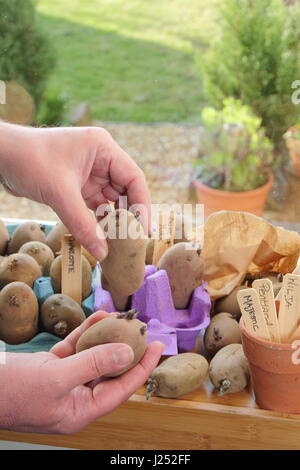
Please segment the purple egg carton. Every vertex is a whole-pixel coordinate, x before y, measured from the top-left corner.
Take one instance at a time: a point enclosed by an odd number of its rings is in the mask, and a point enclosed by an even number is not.
[[[148,324],[148,343],[157,340],[161,341],[165,346],[164,355],[174,355],[178,354],[178,350],[183,351],[190,351],[195,345],[196,339],[200,331],[207,327],[210,322],[211,299],[205,288],[208,283],[204,283],[199,287],[194,290],[188,309],[181,310],[175,309],[173,301],[167,273],[165,270],[156,270],[156,266],[148,265],[146,267],[144,281],[141,287],[132,297],[132,303],[131,307],[139,311],[138,319]],[[95,296],[94,311],[100,310],[104,310],[109,313],[116,311],[111,296],[109,292],[99,286],[95,288]]]

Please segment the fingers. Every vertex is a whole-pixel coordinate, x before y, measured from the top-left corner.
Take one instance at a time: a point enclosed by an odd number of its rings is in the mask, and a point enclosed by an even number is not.
[[[120,187],[124,189],[128,198],[128,206],[137,205],[144,207],[144,210],[140,210],[141,214],[141,220],[146,234],[149,234],[150,220],[150,212],[151,200],[149,191],[144,174],[142,171],[128,154],[111,138],[106,138],[106,153],[108,153],[110,158],[109,173],[111,184],[114,188]],[[103,154],[103,147],[99,144],[99,150],[96,159],[101,159]]]
[[[114,379],[104,381],[98,384],[93,390],[94,403],[91,410],[91,420],[97,419],[98,417],[110,412],[126,400],[139,388],[143,385],[151,374],[153,370],[157,365],[165,346],[159,342],[153,342],[148,346],[145,354],[140,363],[123,375]]]
[[[56,200],[51,205],[54,210],[79,243],[83,245],[97,260],[102,260],[107,256],[108,248],[102,229],[98,224],[94,216],[89,210],[81,194],[79,184],[74,181],[69,183],[69,187],[64,187],[64,194],[59,196],[59,193],[56,197]]]
[[[52,377],[54,376],[56,383],[60,385],[62,395],[70,391],[76,387],[87,383],[99,377],[117,373],[131,364],[134,358],[133,350],[127,344],[119,343],[110,343],[91,348],[65,358],[52,361],[49,365],[50,370],[49,373]]]
[[[50,352],[60,358],[63,358],[75,354],[76,350],[76,344],[81,335],[91,326],[104,318],[110,314],[104,311],[98,311],[93,314],[78,327],[72,332],[62,341],[53,346]]]

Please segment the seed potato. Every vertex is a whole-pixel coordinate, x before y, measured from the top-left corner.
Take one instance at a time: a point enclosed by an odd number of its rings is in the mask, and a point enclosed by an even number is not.
[[[243,348],[241,344],[230,344],[218,351],[210,363],[209,370],[209,376],[212,383],[219,392],[220,396],[231,393],[236,393],[244,389],[248,383],[250,374],[248,362],[243,351]]]
[[[98,345],[110,343],[124,343],[129,345],[132,349],[134,353],[134,360],[132,364],[118,373],[111,376],[119,376],[133,367],[141,360],[145,352],[147,336],[146,332],[147,328],[146,324],[135,318],[135,314],[139,313],[134,310],[129,311],[124,313],[114,313],[95,324],[85,331],[79,339],[76,345],[76,351],[77,353],[81,351]]]
[[[147,382],[147,399],[152,395],[168,398],[177,398],[192,392],[200,388],[206,377],[208,372],[208,363],[206,359],[199,354],[188,352],[169,357],[158,366],[152,373]]]
[[[0,339],[9,344],[15,345],[24,343],[29,341],[38,333],[38,301],[32,289],[26,284],[22,282],[12,282],[1,290],[0,295]]]
[[[216,315],[212,318],[210,323],[205,332],[204,339],[205,348],[208,353],[212,356],[218,351],[228,344],[237,343],[241,343],[241,335],[239,325],[235,318],[231,314],[226,312],[223,312]]]
[[[157,266],[158,270],[162,269],[167,272],[175,308],[178,309],[184,309],[188,306],[192,293],[196,287],[200,286],[203,280],[203,261],[201,257],[201,251],[194,242],[180,242],[167,249],[160,259]]]

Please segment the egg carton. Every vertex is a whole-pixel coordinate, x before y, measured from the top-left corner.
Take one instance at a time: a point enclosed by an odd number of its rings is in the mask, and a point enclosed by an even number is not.
[[[131,308],[136,309],[139,313],[137,318],[148,324],[148,332],[147,339],[148,343],[157,340],[161,341],[165,346],[164,355],[175,355],[179,352],[184,352],[189,351],[194,348],[198,334],[209,325],[210,319],[211,299],[205,288],[207,284],[205,282],[199,287],[194,290],[189,305],[187,309],[175,309],[168,277],[166,270],[158,270],[152,265],[148,265],[145,270],[145,274],[143,283],[141,287],[132,297]],[[104,289],[100,285],[95,287],[95,297],[94,310],[104,310],[108,312],[115,312],[116,310],[110,293]]]

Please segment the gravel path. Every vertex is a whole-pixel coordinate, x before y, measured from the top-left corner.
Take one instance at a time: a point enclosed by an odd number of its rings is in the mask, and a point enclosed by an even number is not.
[[[107,129],[119,144],[123,148],[130,154],[144,171],[150,188],[153,203],[172,203],[177,202],[181,203],[194,202],[193,192],[190,188],[190,176],[193,162],[197,154],[201,137],[201,126],[186,126],[171,124],[141,125],[142,124],[96,123]],[[24,198],[14,198],[0,189],[0,217],[33,218],[44,220],[57,220],[56,214],[48,207],[35,203]],[[265,218],[281,221],[285,220],[293,222],[300,222],[300,184],[299,179],[291,177],[289,195],[285,204],[279,212],[265,212]]]

